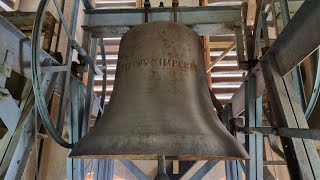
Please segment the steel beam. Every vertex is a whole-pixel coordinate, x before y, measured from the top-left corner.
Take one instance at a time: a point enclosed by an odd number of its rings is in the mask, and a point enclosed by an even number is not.
[[[207,73],[211,72],[212,69],[215,65],[217,63],[223,59],[228,53],[236,47],[236,44],[234,43],[232,43],[224,52],[210,63],[206,70]]]
[[[256,88],[255,80],[256,80],[254,76],[250,76],[248,80],[245,83],[245,127],[255,127],[255,117],[256,119],[255,110],[255,86]],[[249,180],[256,180],[257,178],[257,172],[256,174],[257,168],[256,164],[257,166],[256,145],[256,136],[253,134],[249,134],[245,136],[245,147],[247,151],[250,156],[250,159],[245,161],[246,167],[245,171],[246,173],[246,179]]]
[[[217,7],[181,7],[177,8],[178,23],[180,23],[189,26],[201,35],[208,35],[214,33],[216,33],[221,30],[226,30],[229,32],[234,29],[235,25],[241,26],[241,10],[240,6],[221,6]],[[85,10],[86,18],[85,22],[83,26],[84,30],[92,32],[94,38],[103,35],[111,36],[116,34],[120,35],[124,33],[133,26],[139,25],[144,23],[144,9],[140,8],[141,9],[103,9]],[[172,21],[172,8],[149,8],[149,21]]]
[[[192,180],[197,180],[202,179],[216,164],[220,161],[216,160],[208,160],[194,175],[189,179]]]
[[[3,53],[7,51],[11,52],[13,54],[14,58],[12,66],[12,70],[13,70],[20,74],[29,79],[32,79],[31,68],[31,44],[30,39],[26,36],[3,17],[0,14],[0,33],[1,31],[0,40],[1,44],[0,53]],[[59,63],[55,60],[47,53],[45,51],[41,50],[40,55],[40,61],[42,64],[42,66],[49,66],[44,63],[45,58],[46,59],[51,60],[53,63],[59,65]]]
[[[34,109],[34,97],[32,94],[29,98],[27,103],[21,115],[20,121],[15,131],[12,136],[10,143],[7,148],[6,152],[1,162],[0,167],[0,179],[21,179],[30,154],[32,148],[35,142],[35,137],[36,135],[35,132],[39,131],[35,129],[35,123],[38,123],[38,128],[40,127],[39,125],[40,117],[35,118],[39,121],[35,122]],[[52,74],[46,74],[44,77],[42,85],[41,85],[45,93],[45,96],[47,103],[51,97],[53,91],[54,85],[55,76],[52,72]],[[48,86],[47,82],[51,82]]]
[[[259,134],[257,134],[256,137],[255,142],[256,140],[256,148],[255,146],[256,152],[256,159],[257,159],[256,163],[256,167],[257,179],[263,179],[264,175],[263,177],[263,135]],[[255,99],[255,127],[261,127],[262,125],[263,109],[262,111],[263,106],[263,102],[262,97],[259,97]]]
[[[284,137],[295,138],[312,139],[316,140],[320,140],[320,130],[318,129],[298,128],[283,128],[263,127],[259,127],[245,128],[241,128],[241,126],[238,130],[241,132],[243,132],[246,134],[266,135],[270,135],[271,134],[280,136]]]
[[[89,128],[88,124],[90,119],[91,111],[93,103],[93,93],[94,79],[95,75],[92,69],[90,68],[89,67],[88,76],[87,88],[86,92],[85,101],[86,102],[84,112],[84,118],[82,134],[83,136],[86,134],[89,129]],[[96,59],[96,55],[97,53],[96,49],[98,44],[97,44],[98,42],[96,38],[93,38],[91,44],[91,48],[90,55],[94,62],[95,64]]]
[[[7,127],[11,134],[13,134],[19,121],[20,117],[21,114],[20,109],[17,105],[16,101],[13,98],[8,90],[0,87],[0,119],[5,125]]]
[[[246,149],[250,156],[250,160],[246,160],[245,172],[247,180],[253,180],[262,179],[263,177],[263,136],[260,134],[247,134],[245,137],[245,145]],[[245,83],[245,104],[246,108],[245,113],[245,127],[261,127],[262,123],[262,97],[255,98],[256,90],[256,80],[255,76],[250,76],[248,80]]]
[[[280,76],[284,76],[300,63],[311,53],[320,45],[320,35],[318,31],[319,24],[320,20],[320,0],[309,0],[304,2],[293,17],[289,22],[282,32],[275,41],[268,54],[272,52],[277,60],[277,66],[279,69]],[[300,45],[303,44],[303,46]]]
[[[127,167],[130,172],[140,180],[148,180],[148,177],[135,165],[132,161],[128,160],[120,160],[121,163]]]
[[[94,9],[93,5],[92,4],[91,0],[82,0],[82,3],[86,9]]]
[[[69,26],[69,30],[66,30],[67,34],[69,34],[67,48],[67,52],[65,62],[64,62],[67,66],[69,70],[64,73],[64,77],[63,82],[64,86],[63,87],[60,95],[61,95],[59,106],[58,117],[59,115],[56,125],[57,123],[57,130],[60,136],[62,135],[63,125],[64,121],[65,113],[66,102],[70,92],[70,82],[71,70],[73,54],[72,41],[75,37],[78,18],[79,4],[80,4],[79,0],[73,0],[72,9],[71,21]]]
[[[243,31],[241,26],[239,26],[235,28],[235,33],[236,37],[235,42],[236,40],[236,48],[238,61],[238,65],[239,65],[246,60],[245,53],[244,55],[245,50],[244,43]],[[241,67],[240,68],[241,70]]]
[[[0,1],[0,7],[2,8],[6,11],[14,11],[14,9],[1,0]]]

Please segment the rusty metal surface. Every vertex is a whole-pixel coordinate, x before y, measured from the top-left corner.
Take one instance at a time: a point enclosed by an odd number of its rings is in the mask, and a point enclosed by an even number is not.
[[[222,124],[213,110],[213,106],[207,86],[202,43],[200,37],[188,28],[182,25],[166,22],[154,22],[135,27],[124,35],[121,42],[114,89],[109,103],[100,121],[91,129],[89,133],[76,144],[69,157],[88,158],[139,159],[157,159],[158,155],[165,155],[170,159],[194,160],[209,159],[244,159],[249,157],[244,149]]]

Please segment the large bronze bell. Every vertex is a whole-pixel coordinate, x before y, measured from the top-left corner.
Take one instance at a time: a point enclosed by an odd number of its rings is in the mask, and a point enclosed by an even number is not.
[[[221,159],[245,159],[249,157],[244,149],[222,124],[214,111],[207,85],[202,44],[200,36],[187,27],[179,24],[168,22],[152,22],[135,27],[123,35],[120,45],[114,88],[110,101],[102,117],[89,133],[76,144],[69,157],[82,158],[141,159],[157,159],[159,155],[164,155],[169,159],[192,160]]]

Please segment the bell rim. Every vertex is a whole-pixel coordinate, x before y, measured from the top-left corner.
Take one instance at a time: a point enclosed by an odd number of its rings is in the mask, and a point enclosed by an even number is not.
[[[146,154],[142,155],[77,155],[71,155],[67,156],[70,158],[87,159],[116,159],[123,160],[121,159],[140,160],[158,160],[158,157],[162,155],[159,154]],[[229,157],[223,156],[217,156],[213,157],[186,155],[176,155],[178,156],[170,155],[165,155],[167,161],[168,160],[181,160],[185,161],[200,160],[250,160],[250,157],[233,157],[227,156]]]

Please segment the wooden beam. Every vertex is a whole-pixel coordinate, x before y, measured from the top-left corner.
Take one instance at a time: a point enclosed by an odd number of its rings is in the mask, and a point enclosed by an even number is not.
[[[211,72],[211,70],[215,65],[215,64],[223,59],[230,51],[234,49],[236,45],[234,44],[236,43],[232,43],[222,54],[210,63],[207,67],[206,71],[207,73]]]
[[[210,55],[209,38],[209,36],[204,36],[203,39],[204,52],[205,62],[205,67],[207,68],[210,64],[211,60]],[[208,87],[211,87],[212,85],[211,72],[207,72],[207,79]]]
[[[266,89],[267,89],[273,112],[278,127],[299,128],[309,128],[301,106],[296,96],[292,81],[291,76],[282,77],[277,66],[277,60],[272,54],[265,58],[261,62],[262,69],[266,84]],[[281,140],[288,166],[291,178],[304,179],[316,179],[320,178],[320,161],[313,140],[294,138],[281,137]]]

